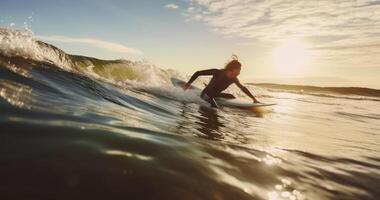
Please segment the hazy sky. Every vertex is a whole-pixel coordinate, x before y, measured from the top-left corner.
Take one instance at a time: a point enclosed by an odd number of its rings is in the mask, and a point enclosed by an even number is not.
[[[25,21],[37,37],[62,49],[71,54],[78,54],[107,59],[125,58],[130,59],[145,59],[163,68],[174,68],[186,73],[191,73],[195,70],[212,67],[222,67],[234,53],[243,64],[242,78],[257,80],[290,80],[294,77],[307,83],[307,79],[315,81],[320,79],[320,85],[344,85],[363,86],[380,88],[380,0],[253,0],[110,0],[106,1],[100,0],[0,0],[0,26],[22,28]]]

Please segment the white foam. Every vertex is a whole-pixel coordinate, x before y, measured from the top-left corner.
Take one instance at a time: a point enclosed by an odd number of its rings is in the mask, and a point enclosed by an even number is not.
[[[1,28],[0,31],[0,52],[4,55],[10,57],[17,56],[38,61],[46,62],[51,63],[62,68],[66,70],[71,70],[71,63],[66,57],[65,53],[54,49],[46,45],[42,45],[36,40],[32,31],[28,29],[22,30],[7,29]]]

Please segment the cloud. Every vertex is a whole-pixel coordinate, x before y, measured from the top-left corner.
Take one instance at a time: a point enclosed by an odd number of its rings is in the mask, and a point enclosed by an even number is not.
[[[85,44],[93,46],[110,51],[115,52],[121,53],[136,54],[142,54],[142,51],[133,48],[127,47],[121,44],[101,40],[92,38],[76,38],[64,36],[56,35],[52,35],[54,36],[37,36],[38,39],[42,39],[43,40],[59,42],[66,43],[78,43]]]
[[[328,0],[316,1],[282,0],[270,0],[266,1],[246,0],[190,0],[186,16],[202,21],[222,34],[239,36],[247,38],[256,38],[262,40],[275,40],[290,36],[300,36],[307,37],[325,35],[337,35],[363,33],[362,28],[369,28],[372,33],[379,32],[380,18],[380,4],[374,4],[374,0],[350,0],[332,1]]]
[[[180,7],[178,5],[174,4],[169,4],[165,5],[165,8],[170,9],[177,9]]]
[[[210,30],[219,34],[230,37],[236,37],[258,41],[261,43],[273,44],[291,38],[299,38],[308,40],[319,56],[327,56],[341,59],[340,62],[344,62],[344,56],[351,55],[360,55],[351,57],[346,62],[361,63],[372,56],[370,63],[380,65],[380,58],[374,54],[379,53],[380,29],[380,1],[376,0],[342,0],[338,1],[326,0],[311,1],[305,0],[268,0],[264,1],[250,0],[188,0],[188,6],[186,10],[183,14],[189,20],[199,21],[208,25]]]

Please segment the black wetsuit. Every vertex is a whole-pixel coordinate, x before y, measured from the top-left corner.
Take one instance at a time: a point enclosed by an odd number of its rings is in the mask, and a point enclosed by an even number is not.
[[[195,72],[188,82],[188,84],[191,84],[198,76],[207,75],[211,75],[213,76],[209,83],[206,87],[202,92],[201,94],[201,98],[207,101],[214,107],[218,107],[214,98],[217,97],[231,98],[235,98],[234,96],[230,94],[222,93],[222,91],[226,89],[228,87],[233,83],[234,83],[245,93],[252,98],[254,98],[247,88],[240,84],[239,80],[236,77],[232,79],[228,78],[224,69],[210,69],[206,70],[200,71]]]

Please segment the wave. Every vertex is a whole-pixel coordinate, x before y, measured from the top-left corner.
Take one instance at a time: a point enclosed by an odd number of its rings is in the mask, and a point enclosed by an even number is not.
[[[28,30],[17,30],[0,28],[0,64],[9,69],[24,76],[27,74],[28,68],[33,67],[46,67],[57,68],[96,80],[100,80],[106,82],[123,89],[127,88],[147,92],[151,94],[166,97],[172,99],[189,102],[194,102],[203,103],[196,92],[189,91],[185,93],[181,90],[177,88],[171,87],[170,77],[184,78],[178,71],[171,69],[162,69],[146,61],[133,61],[124,59],[110,60],[104,60],[96,58],[84,56],[67,54],[62,50],[52,45],[36,40],[32,32]]]
[[[40,41],[36,39],[30,30],[17,30],[0,28],[0,54],[3,60],[18,60],[19,62],[40,62],[57,66],[63,70],[80,72],[89,75],[96,76],[115,81],[122,81],[126,80],[133,81],[155,83],[169,83],[169,78],[175,75],[179,76],[179,73],[174,70],[163,70],[148,62],[144,61],[132,61],[123,59],[113,60],[103,60],[86,56],[72,55],[66,53],[62,50],[52,45]]]

